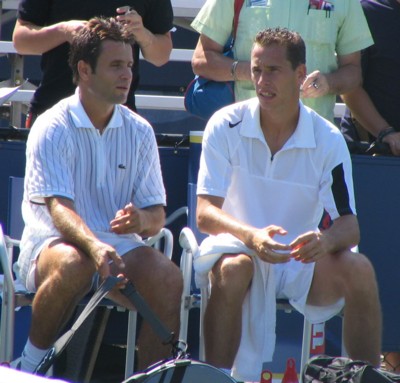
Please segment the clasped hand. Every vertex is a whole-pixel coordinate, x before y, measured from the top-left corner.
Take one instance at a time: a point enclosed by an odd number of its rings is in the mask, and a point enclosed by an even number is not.
[[[252,247],[256,252],[260,259],[266,262],[274,264],[288,262],[292,259],[305,263],[309,263],[314,262],[324,256],[328,252],[325,248],[322,234],[319,232],[310,231],[299,236],[288,245],[283,244],[273,239],[276,234],[281,235],[286,235],[288,232],[281,227],[273,225],[271,225],[262,229],[258,229],[253,232],[252,239]]]
[[[140,209],[136,208],[132,203],[128,203],[123,209],[117,211],[115,218],[110,222],[111,231],[117,234],[140,233],[143,231],[143,217]]]

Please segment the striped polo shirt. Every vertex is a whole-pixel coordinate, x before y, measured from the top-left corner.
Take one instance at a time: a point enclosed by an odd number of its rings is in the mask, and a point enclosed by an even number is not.
[[[20,268],[28,267],[28,261],[33,250],[48,238],[59,235],[44,203],[44,197],[59,196],[73,200],[77,212],[92,231],[110,233],[110,220],[115,217],[116,212],[130,202],[140,208],[167,203],[162,177],[158,149],[153,129],[147,121],[122,105],[116,105],[111,119],[102,134],[93,126],[82,105],[76,91],[74,95],[61,101],[39,117],[32,128],[27,141],[25,184],[22,210],[25,223],[19,260]],[[135,234],[129,234],[133,240],[141,240]]]

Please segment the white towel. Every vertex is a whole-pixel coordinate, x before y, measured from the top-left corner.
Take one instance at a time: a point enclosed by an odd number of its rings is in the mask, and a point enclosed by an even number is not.
[[[243,304],[242,317],[242,334],[239,349],[232,370],[232,374],[235,379],[241,381],[259,381],[263,362],[271,361],[275,346],[276,305],[275,280],[272,266],[256,257],[254,251],[245,246],[243,242],[229,234],[219,234],[221,235],[207,237],[200,246],[200,253],[194,262],[196,284],[200,287],[208,286],[208,273],[219,258],[225,253],[244,253],[254,257],[255,261],[255,270],[251,286]]]

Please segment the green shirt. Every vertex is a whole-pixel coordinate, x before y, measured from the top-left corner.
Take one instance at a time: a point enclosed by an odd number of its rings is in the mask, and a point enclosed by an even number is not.
[[[310,0],[273,0],[257,1],[265,6],[253,6],[249,4],[255,0],[246,0],[240,13],[237,35],[234,47],[234,59],[249,61],[253,41],[257,32],[265,28],[284,27],[299,32],[303,38],[307,47],[306,61],[308,73],[318,70],[325,74],[335,71],[338,66],[336,55],[346,55],[358,51],[374,44],[362,9],[359,0],[331,0],[330,2],[335,8],[331,11],[308,9]],[[234,8],[234,0],[207,0],[192,23],[192,27],[198,32],[205,35],[221,45],[225,44],[231,33]],[[303,99],[303,103],[312,108],[328,120],[333,121],[336,95],[330,94],[322,97]],[[249,81],[235,81],[235,95],[237,101],[244,100],[256,96],[253,84]]]

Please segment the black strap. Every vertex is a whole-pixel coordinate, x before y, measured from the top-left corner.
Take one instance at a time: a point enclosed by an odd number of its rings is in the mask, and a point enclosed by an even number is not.
[[[56,359],[66,347],[74,335],[77,330],[88,316],[106,295],[120,280],[119,278],[112,276],[108,276],[101,284],[92,296],[88,303],[86,304],[84,309],[72,326],[70,330],[65,333],[56,341],[51,349],[47,353],[35,369],[34,374],[43,375],[45,374]]]
[[[159,338],[162,340],[163,344],[172,344],[173,346],[174,333],[169,330],[160,320],[149,306],[142,296],[138,293],[134,285],[130,282],[128,282],[125,288],[121,290],[124,295],[131,300],[137,310],[142,316],[150,325]]]

